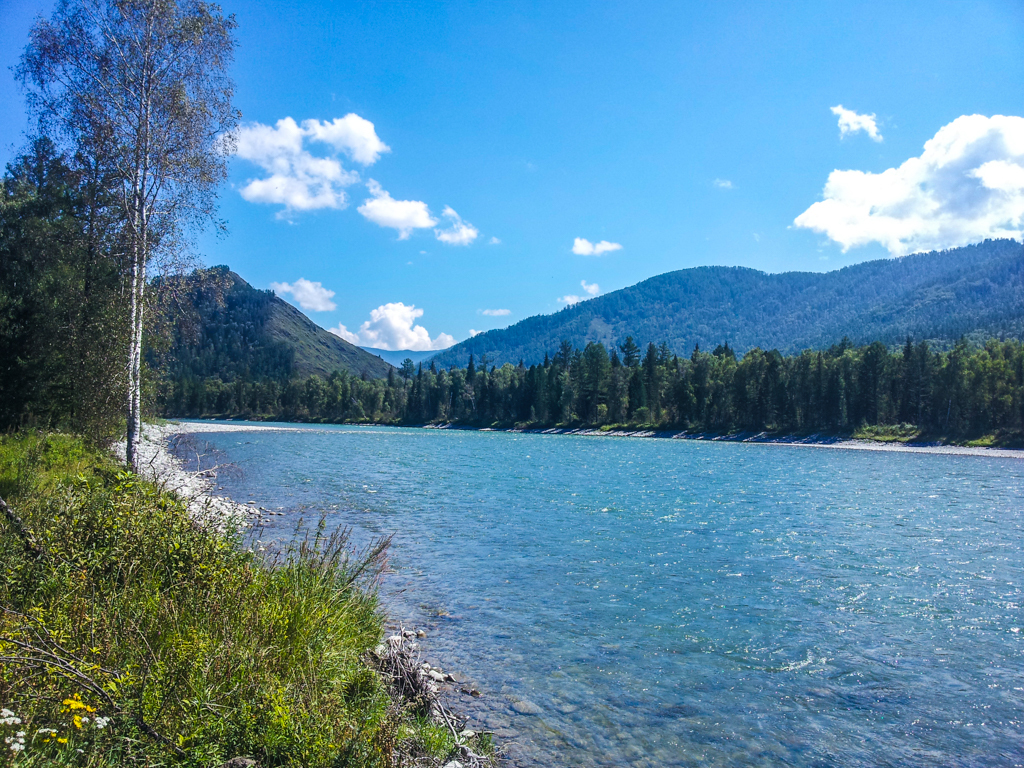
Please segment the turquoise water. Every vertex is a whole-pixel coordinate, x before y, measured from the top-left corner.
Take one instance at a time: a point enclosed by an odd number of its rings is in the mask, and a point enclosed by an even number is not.
[[[299,516],[353,526],[361,538],[397,531],[385,593],[391,613],[409,626],[428,628],[425,657],[460,674],[484,693],[480,699],[459,695],[455,704],[507,744],[514,765],[751,766],[1008,766],[1024,764],[1024,460],[964,456],[901,454],[789,446],[385,428],[319,427],[292,432],[241,432],[203,435],[243,469],[224,492],[285,511],[263,535],[266,539],[289,534]]]

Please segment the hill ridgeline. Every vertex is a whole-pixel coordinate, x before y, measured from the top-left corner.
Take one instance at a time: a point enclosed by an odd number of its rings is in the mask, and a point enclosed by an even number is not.
[[[1012,240],[997,240],[955,249],[866,262],[827,273],[792,272],[772,274],[741,267],[699,267],[667,273],[564,309],[556,313],[528,318],[507,328],[476,335],[430,358],[440,367],[465,366],[471,354],[499,366],[506,362],[532,364],[555,352],[563,338],[580,348],[595,340],[611,348],[630,335],[641,345],[666,342],[673,353],[688,356],[696,344],[708,349],[725,341],[740,354],[756,347],[778,350],[784,354],[827,347],[847,336],[855,345],[879,341],[889,345],[901,343],[909,336],[946,348],[963,335],[974,340],[1024,334],[1024,246]]]

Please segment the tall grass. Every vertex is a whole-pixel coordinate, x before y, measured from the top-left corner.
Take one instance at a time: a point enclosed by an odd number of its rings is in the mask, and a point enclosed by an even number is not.
[[[1,761],[20,765],[147,766],[215,766],[236,755],[254,756],[262,766],[391,766],[397,763],[400,740],[418,739],[416,724],[396,709],[378,676],[362,659],[382,639],[382,621],[373,586],[383,567],[386,542],[355,556],[344,533],[309,532],[269,561],[245,547],[239,534],[195,523],[177,498],[127,473],[74,437],[51,434],[10,436],[0,439],[0,494],[22,520],[22,531],[7,518],[0,519],[0,708]],[[442,753],[450,744],[429,748],[430,734],[423,732],[423,750]]]

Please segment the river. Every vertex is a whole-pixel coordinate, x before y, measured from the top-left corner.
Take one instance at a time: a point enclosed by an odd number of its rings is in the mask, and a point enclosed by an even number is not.
[[[262,534],[265,541],[290,536],[299,518],[352,527],[358,540],[396,532],[383,598],[392,617],[429,633],[422,642],[427,659],[459,674],[484,694],[479,699],[457,693],[453,702],[508,748],[510,765],[754,766],[1008,766],[1024,764],[1024,460],[1008,458],[888,453],[797,446],[349,426],[318,426],[289,431],[218,432],[202,435],[242,469],[238,477],[220,481],[227,495],[281,511]]]

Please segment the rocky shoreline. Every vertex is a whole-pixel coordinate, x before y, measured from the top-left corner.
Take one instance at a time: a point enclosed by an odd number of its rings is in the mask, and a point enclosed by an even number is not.
[[[174,492],[185,501],[190,513],[198,519],[246,527],[268,511],[237,502],[227,497],[215,494],[217,469],[198,466],[194,471],[187,468],[186,464],[170,447],[171,441],[183,435],[191,435],[195,431],[178,423],[144,424],[138,450],[139,454],[140,475],[167,491]],[[119,442],[115,449],[120,459],[124,459],[124,444]]]

